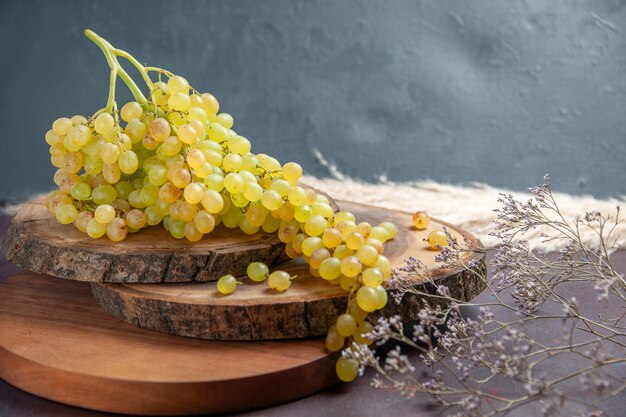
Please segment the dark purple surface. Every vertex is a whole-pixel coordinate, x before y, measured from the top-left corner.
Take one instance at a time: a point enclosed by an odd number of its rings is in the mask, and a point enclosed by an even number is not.
[[[251,417],[280,416],[300,416],[304,417],[337,416],[354,417],[366,416],[381,417],[388,416],[401,417],[405,416],[426,417],[445,416],[444,410],[430,405],[428,399],[423,397],[406,400],[396,393],[383,390],[376,390],[370,387],[371,373],[367,373],[365,376],[350,384],[340,384],[303,399],[270,408],[232,415]],[[31,395],[0,380],[0,417],[79,417],[114,416],[114,414],[96,412],[68,406]],[[622,405],[626,399],[625,392],[605,404],[608,415],[615,416],[624,415]],[[20,271],[0,254],[0,281]],[[620,273],[626,272],[626,251],[621,251],[614,255],[614,264]],[[575,296],[582,306],[589,303],[595,305],[595,294],[576,292]],[[542,333],[534,336],[547,338],[561,327],[558,320],[539,331]],[[0,239],[4,235],[11,220],[6,216],[0,216]],[[545,367],[547,372],[558,367],[575,366],[575,364],[561,361]],[[511,416],[528,417],[527,411],[510,413]],[[483,292],[477,299],[484,301],[490,296]],[[488,252],[488,261],[493,253]]]

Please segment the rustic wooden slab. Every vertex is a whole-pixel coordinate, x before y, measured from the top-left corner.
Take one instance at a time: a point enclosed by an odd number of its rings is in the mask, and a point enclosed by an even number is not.
[[[306,264],[301,260],[282,264],[273,269],[283,269],[298,277],[287,292],[275,293],[264,283],[256,283],[244,278],[245,285],[240,285],[234,293],[228,296],[219,294],[214,283],[156,284],[92,284],[94,295],[100,305],[112,315],[137,326],[172,334],[211,340],[258,340],[299,338],[324,335],[329,327],[346,308],[346,293],[339,287],[311,275]],[[359,221],[367,221],[375,225],[387,220],[397,223],[399,231],[396,238],[385,244],[385,255],[391,259],[393,266],[402,266],[409,256],[416,257],[432,270],[431,275],[441,284],[448,286],[453,295],[465,300],[470,300],[482,291],[484,284],[466,265],[474,264],[474,271],[485,269],[485,259],[479,241],[468,233],[456,227],[437,220],[432,220],[428,230],[418,231],[413,228],[410,214],[340,201],[342,209],[352,211]],[[463,233],[479,252],[467,254],[456,268],[439,269],[434,260],[437,251],[432,251],[424,240],[430,231],[440,228],[445,225],[460,240]],[[406,322],[416,322],[419,307],[425,301],[415,296],[406,296],[400,306],[390,300],[384,314],[401,314]],[[416,281],[426,292],[435,293],[434,285]]]
[[[27,392],[66,404],[102,411],[146,415],[184,415],[228,412],[263,407],[300,398],[335,383],[334,364],[337,356],[326,352],[321,338],[295,341],[256,342],[214,342],[178,337],[141,329],[118,320],[102,311],[93,300],[89,284],[62,280],[30,273],[22,273],[0,283],[0,378]]]
[[[193,243],[184,239],[176,240],[161,225],[144,229],[138,233],[130,234],[123,242],[113,243],[106,238],[92,239],[79,231],[72,225],[60,225],[44,206],[44,198],[23,204],[13,220],[2,245],[6,257],[21,268],[35,272],[73,280],[96,282],[152,283],[171,282],[213,281],[227,273],[243,275],[249,262],[260,261],[270,264],[279,258],[285,246],[275,234],[268,234],[261,231],[253,235],[247,235],[238,229],[229,229],[221,225],[199,242]],[[335,202],[327,195],[334,209],[338,209]]]

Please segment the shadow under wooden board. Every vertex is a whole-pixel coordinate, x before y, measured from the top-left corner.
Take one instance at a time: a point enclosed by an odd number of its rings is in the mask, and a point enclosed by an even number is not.
[[[272,267],[298,276],[287,291],[278,293],[270,289],[266,283],[255,283],[248,279],[241,279],[246,285],[239,285],[233,295],[223,296],[217,292],[215,283],[145,284],[92,284],[94,296],[100,305],[112,315],[137,326],[177,335],[212,340],[267,340],[299,338],[325,335],[338,316],[346,311],[347,293],[339,287],[311,275],[307,265],[301,259]],[[408,256],[414,256],[431,269],[431,275],[439,283],[447,286],[453,295],[463,300],[471,300],[484,289],[484,283],[476,273],[485,269],[485,259],[480,242],[468,233],[455,226],[433,219],[427,230],[417,231],[412,225],[411,214],[347,202],[339,202],[342,209],[353,212],[358,220],[377,225],[384,221],[392,221],[399,227],[396,239],[386,242],[384,255],[388,257],[394,267],[403,266]],[[461,262],[453,268],[441,269],[435,262],[436,251],[431,250],[424,240],[430,231],[440,228],[445,227],[462,242],[462,233],[476,251],[464,255]],[[390,299],[384,311],[385,315],[400,314],[406,323],[416,322],[420,306],[424,301],[415,296],[407,295],[399,306]],[[418,279],[414,282],[427,292],[434,293],[435,287]],[[467,266],[473,264],[473,271]]]
[[[102,311],[92,298],[89,284],[23,272],[0,283],[0,378],[27,392],[65,404],[102,411],[144,415],[186,415],[229,412],[265,407],[307,396],[337,382],[333,365],[337,356],[325,351],[323,339],[263,342],[218,342],[178,337],[142,329],[123,322]]]

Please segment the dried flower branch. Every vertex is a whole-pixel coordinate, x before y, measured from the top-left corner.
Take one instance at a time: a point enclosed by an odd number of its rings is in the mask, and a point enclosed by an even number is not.
[[[512,195],[501,195],[502,208],[498,208],[495,235],[502,241],[492,262],[493,275],[490,279],[472,265],[463,265],[481,278],[488,288],[481,301],[467,302],[452,296],[448,288],[437,284],[425,266],[415,258],[408,258],[404,267],[395,270],[390,282],[396,303],[408,294],[424,297],[424,306],[419,313],[419,323],[408,328],[398,317],[380,318],[369,338],[378,346],[392,339],[401,343],[381,360],[369,346],[354,344],[342,353],[358,360],[362,367],[373,367],[377,373],[371,384],[377,388],[392,388],[408,398],[425,393],[439,404],[450,407],[451,416],[486,416],[505,415],[516,409],[527,408],[530,415],[602,415],[603,402],[626,389],[623,366],[626,362],[626,329],[624,303],[626,299],[626,282],[612,265],[608,248],[618,237],[613,234],[621,220],[619,206],[614,217],[605,217],[593,211],[569,224],[561,215],[546,175],[543,186],[530,188],[535,198],[526,202],[516,201]],[[540,226],[547,227],[552,232],[544,236],[545,240],[562,239],[567,241],[566,249],[555,255],[533,252],[523,237],[524,233]],[[447,232],[450,246],[442,248],[436,259],[443,267],[463,264],[464,253],[471,250],[468,241],[460,242]],[[580,234],[582,228],[592,228],[597,236],[597,245],[584,244]],[[596,303],[581,306],[575,296],[584,292],[596,294]],[[429,281],[437,290],[435,295],[424,292],[414,283]],[[403,353],[407,346],[412,353]]]

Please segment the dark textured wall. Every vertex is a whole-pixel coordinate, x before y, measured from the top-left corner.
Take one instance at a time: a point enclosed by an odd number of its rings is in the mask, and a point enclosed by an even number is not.
[[[336,1],[47,1],[0,1],[0,199],[15,198],[51,187],[52,170],[43,136],[56,116],[92,113],[106,103],[108,72],[102,53],[81,34],[88,27],[142,60],[186,76],[197,89],[215,93],[224,110],[234,115],[237,131],[253,140],[254,148],[286,160],[300,161],[308,173],[325,176],[326,170],[316,162],[311,149],[316,148],[348,174],[371,181],[384,174],[391,180],[431,179],[455,183],[475,181],[519,189],[538,182],[546,171],[551,173],[557,190],[603,196],[626,194],[626,12],[623,1],[490,1],[386,1],[364,0]]]

